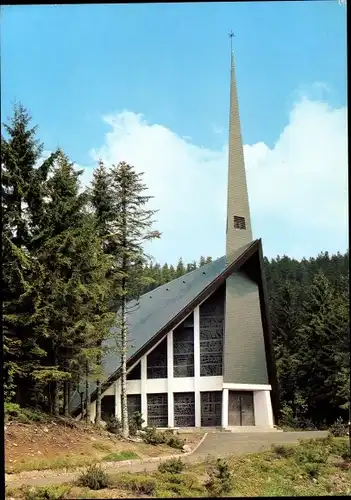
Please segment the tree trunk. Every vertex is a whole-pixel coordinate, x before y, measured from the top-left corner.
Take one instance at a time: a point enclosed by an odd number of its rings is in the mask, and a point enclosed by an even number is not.
[[[69,416],[69,381],[67,380],[65,381],[64,382],[64,415],[67,419]]]
[[[54,395],[53,400],[54,398],[53,405],[53,412],[55,416],[59,416],[60,410],[59,412],[60,408],[59,402],[60,385],[59,381],[55,381],[53,385],[54,393]]]
[[[98,378],[96,381],[96,409],[95,424],[96,426],[100,426],[101,420],[101,382]]]
[[[90,405],[91,401],[89,387],[89,380],[88,378],[89,374],[88,361],[86,364],[86,372],[85,389],[86,395],[85,393],[86,405],[86,423],[90,423]]]
[[[101,382],[98,378],[96,381],[96,411],[95,424],[100,427],[101,419]],[[98,353],[97,358],[97,362],[99,369],[101,366],[101,355],[102,354]],[[101,348],[101,343],[100,346]]]
[[[121,395],[122,417],[122,436],[126,438],[129,436],[128,407],[127,409],[127,358],[127,342],[126,319],[126,300],[124,295],[122,296],[121,313]],[[123,284],[122,288],[126,286]]]
[[[57,379],[53,384],[53,413],[55,416],[59,416],[60,410],[60,398],[59,400],[61,384]],[[56,352],[54,355],[54,365],[57,369],[58,365],[58,360]]]

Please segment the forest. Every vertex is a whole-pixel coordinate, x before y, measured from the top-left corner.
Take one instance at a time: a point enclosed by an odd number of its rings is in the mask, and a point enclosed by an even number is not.
[[[83,186],[80,180],[81,174],[61,148],[42,161],[43,148],[28,112],[21,104],[15,104],[12,116],[4,123],[1,137],[2,243],[3,370],[5,403],[34,408],[57,415],[69,416],[72,393],[80,382],[96,381],[99,402],[105,341],[111,336],[111,326],[118,321],[121,333],[115,344],[125,367],[128,350],[128,334],[125,323],[129,300],[211,261],[210,256],[200,256],[198,262],[185,263],[181,258],[177,263],[160,265],[151,261],[143,249],[146,242],[163,236],[153,228],[154,212],[147,207],[150,195],[141,174],[136,173],[134,167],[123,162],[108,168],[100,161],[96,168],[90,186]],[[340,418],[347,422],[350,396],[349,253],[332,255],[321,250],[320,255],[299,261],[286,256],[264,261],[269,297],[270,315],[280,391],[281,423],[294,428],[325,428]],[[102,418],[97,404],[96,424]],[[89,393],[87,389],[86,402],[89,408]],[[126,421],[126,403],[122,407]]]

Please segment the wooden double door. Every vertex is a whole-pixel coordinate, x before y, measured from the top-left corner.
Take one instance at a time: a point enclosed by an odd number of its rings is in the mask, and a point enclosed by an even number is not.
[[[237,392],[239,391],[229,391],[228,408],[228,426],[255,426],[254,407],[253,392],[247,391]]]

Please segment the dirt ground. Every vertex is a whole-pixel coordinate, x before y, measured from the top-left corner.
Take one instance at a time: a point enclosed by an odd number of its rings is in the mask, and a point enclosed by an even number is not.
[[[90,457],[100,460],[110,453],[116,453],[124,451],[133,452],[142,458],[170,455],[182,451],[173,449],[165,445],[155,446],[121,439],[105,431],[83,424],[77,424],[73,427],[64,424],[52,422],[48,424],[23,424],[10,422],[5,425],[5,468],[7,473],[17,472],[22,464],[50,461],[72,457]],[[192,449],[199,442],[202,436],[197,434],[187,434],[181,436]]]

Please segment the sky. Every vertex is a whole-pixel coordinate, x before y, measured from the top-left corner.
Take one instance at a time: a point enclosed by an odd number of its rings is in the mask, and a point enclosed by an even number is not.
[[[82,183],[88,186],[99,157],[109,164],[125,161],[144,173],[152,208],[157,209],[155,228],[162,232],[162,238],[147,245],[146,250],[160,263],[176,264],[180,256],[187,262],[198,260],[201,255],[219,257],[225,253],[226,197],[228,146],[230,55],[228,32],[233,29],[237,84],[253,232],[254,238],[262,238],[264,254],[269,258],[285,255],[299,259],[317,255],[321,252],[344,252],[348,247],[346,44],[346,8],[335,1],[307,1],[297,2],[266,2],[91,5],[9,6],[1,8],[1,122],[11,115],[13,102],[21,101],[30,112],[46,152],[61,146],[77,166],[84,168]]]

